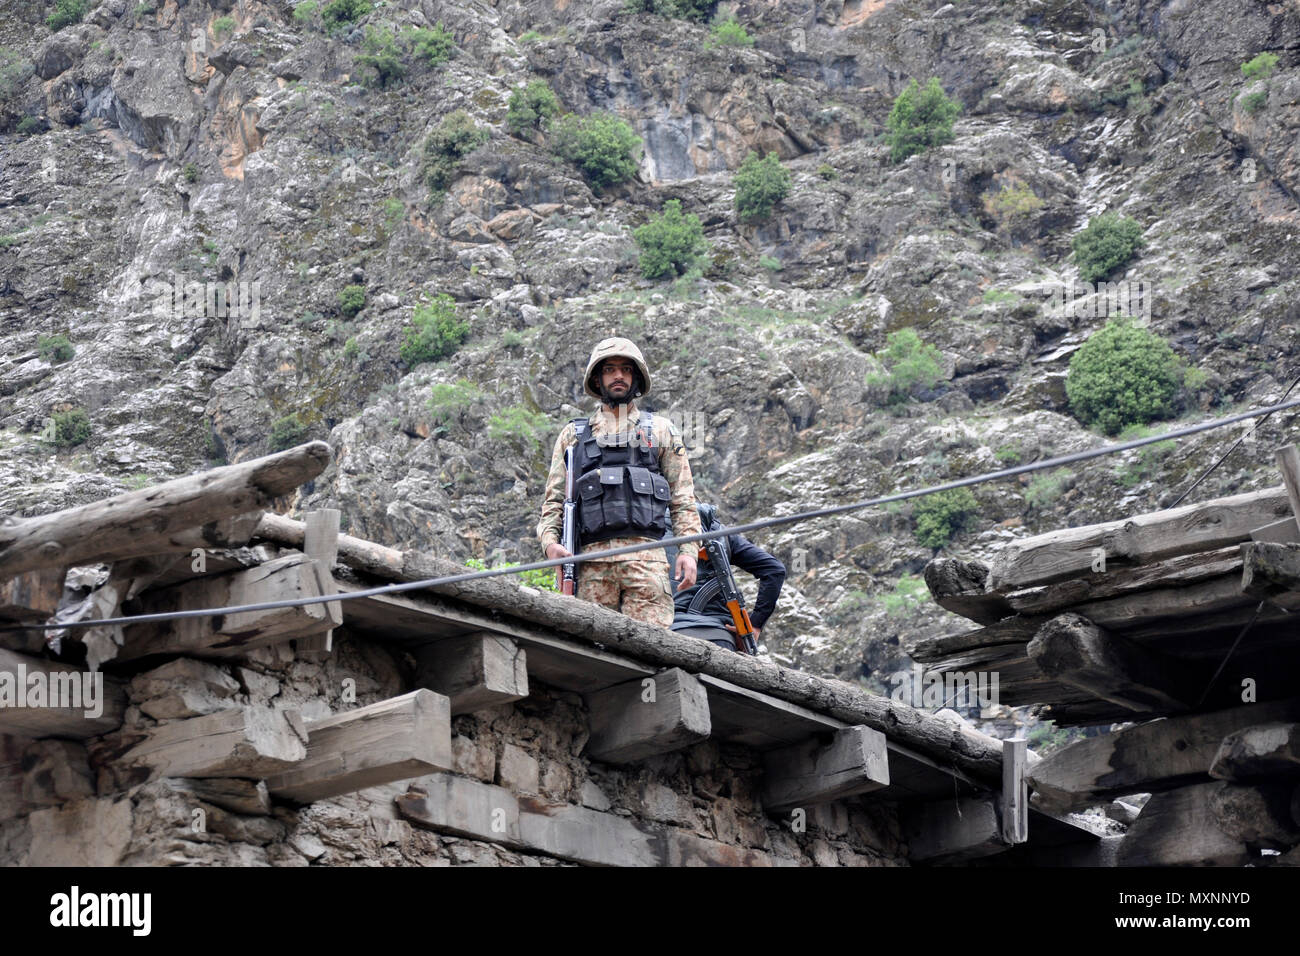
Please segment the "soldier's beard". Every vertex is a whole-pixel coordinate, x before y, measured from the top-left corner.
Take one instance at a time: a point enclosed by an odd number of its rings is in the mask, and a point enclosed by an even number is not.
[[[602,400],[606,405],[613,407],[628,404],[633,400],[634,394],[634,390],[631,386],[627,388],[620,393],[613,393],[609,389],[602,385],[600,389]]]

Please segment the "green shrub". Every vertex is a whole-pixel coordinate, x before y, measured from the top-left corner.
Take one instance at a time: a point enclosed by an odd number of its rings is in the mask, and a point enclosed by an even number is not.
[[[938,384],[943,378],[942,353],[934,346],[923,342],[914,328],[906,327],[887,335],[885,350],[872,356],[883,367],[883,371],[868,373],[865,383],[870,387],[886,386],[889,391],[889,402],[896,403],[905,401],[915,388],[929,389]]]
[[[541,128],[553,117],[560,113],[560,105],[558,99],[545,80],[536,79],[513,91],[508,99],[507,123],[511,130],[518,133],[531,128]]]
[[[469,326],[457,317],[455,303],[451,296],[441,292],[430,301],[416,306],[399,350],[400,357],[410,368],[424,362],[437,361],[453,354],[469,335]]]
[[[783,270],[783,265],[778,258],[766,255],[759,257],[759,266],[771,272],[777,272]]]
[[[707,20],[716,6],[718,0],[627,0],[623,9],[630,13],[652,13],[663,17],[689,19],[699,22]]]
[[[529,29],[517,39],[521,43],[532,43],[544,40],[545,36],[533,29]]]
[[[550,430],[548,417],[539,412],[533,412],[524,406],[516,405],[490,416],[487,429],[488,438],[495,441],[520,442],[531,452],[536,451]]]
[[[75,349],[66,335],[60,333],[54,335],[41,337],[38,341],[37,348],[39,357],[44,361],[54,364],[65,362],[73,358],[75,354]]]
[[[1022,459],[1022,451],[1018,445],[1003,445],[996,449],[994,454],[997,461],[1001,464],[1010,467],[1020,464]]]
[[[1277,55],[1266,51],[1258,54],[1253,58],[1241,65],[1241,71],[1247,80],[1267,79],[1275,70],[1279,61]]]
[[[507,330],[503,335],[501,341],[502,346],[507,349],[521,347],[524,343],[524,339],[522,334],[515,330]]]
[[[312,24],[320,6],[315,0],[306,0],[294,7],[293,16],[295,22],[303,26],[307,26]]]
[[[399,82],[406,75],[406,68],[402,61],[401,52],[397,46],[393,32],[385,27],[367,25],[363,42],[364,52],[356,56],[356,62],[375,71],[374,81],[381,89],[385,89]]]
[[[60,447],[70,447],[83,443],[90,437],[92,426],[87,414],[83,409],[77,408],[54,413],[51,417],[51,424],[46,433],[47,440]]]
[[[1125,427],[1168,417],[1173,414],[1182,379],[1180,363],[1168,344],[1144,328],[1134,325],[1131,318],[1121,316],[1107,322],[1106,326],[1092,335],[1072,357],[1066,381],[1066,391],[1072,413],[1084,424],[1100,426],[1106,434],[1113,435]]]
[[[1086,736],[1082,728],[1056,728],[1050,719],[1037,724],[1026,733],[1027,747],[1039,755],[1045,757]]]
[[[229,34],[233,33],[236,25],[234,18],[229,16],[222,16],[213,21],[212,26],[213,35],[219,39],[224,34]]]
[[[557,591],[557,576],[554,569],[539,568],[512,575],[524,585],[541,590]],[[475,570],[488,570],[487,564],[480,559],[472,558],[466,561],[466,567]],[[517,567],[519,562],[504,562],[494,565],[494,569]]]
[[[182,168],[182,175],[185,180],[190,183],[195,183],[199,178],[199,170],[197,166],[194,162],[188,162]]]
[[[401,199],[390,197],[382,202],[380,209],[385,224],[390,231],[405,217],[405,206]]]
[[[56,32],[66,26],[80,22],[90,8],[90,0],[56,0],[55,9],[47,18],[46,22],[49,29]]]
[[[730,14],[724,19],[715,19],[711,29],[711,35],[705,46],[710,47],[718,45],[736,47],[753,47],[755,41],[750,36],[743,25],[737,20],[734,14]]]
[[[597,113],[581,117],[571,113],[555,122],[552,139],[555,152],[562,158],[576,165],[597,189],[633,178],[637,169],[642,141],[625,121],[610,113]]]
[[[1032,217],[1045,203],[1026,186],[1008,186],[997,192],[990,191],[983,194],[982,199],[985,210],[1001,224],[1012,226],[1021,224]]]
[[[1261,109],[1266,105],[1268,94],[1266,90],[1259,90],[1247,94],[1241,98],[1242,107],[1245,112],[1253,114]]]
[[[1128,262],[1144,244],[1141,226],[1134,220],[1120,216],[1116,213],[1104,213],[1091,219],[1087,227],[1072,239],[1072,247],[1082,280],[1090,283],[1104,279],[1120,266]]]
[[[443,118],[427,139],[424,146],[424,173],[426,181],[435,194],[444,190],[450,185],[456,169],[463,158],[487,140],[490,135],[488,130],[479,127],[465,110],[456,110]]]
[[[822,163],[816,171],[817,176],[826,181],[831,181],[838,180],[839,175],[835,168],[826,163]]]
[[[1066,475],[1060,474],[1052,475],[1038,474],[1031,479],[1024,493],[1025,500],[1033,508],[1039,510],[1048,507],[1061,497],[1065,489]]]
[[[346,339],[344,344],[342,353],[344,358],[349,361],[356,361],[361,353],[361,349],[355,335]]]
[[[324,7],[321,12],[322,21],[328,30],[333,30],[346,24],[350,24],[371,12],[372,6],[369,0],[331,0]]]
[[[1169,440],[1152,443],[1140,448],[1135,461],[1129,463],[1120,469],[1118,476],[1121,483],[1125,488],[1130,488],[1154,477],[1163,459],[1175,451],[1177,446],[1175,441]],[[1147,437],[1151,430],[1140,426],[1125,429],[1118,437],[1122,440],[1130,440],[1141,437]]]
[[[454,33],[445,29],[442,23],[438,22],[433,29],[421,28],[412,28],[403,35],[410,44],[414,55],[418,61],[429,67],[435,67],[450,59],[456,47]]]
[[[953,536],[971,525],[979,510],[977,501],[968,488],[963,487],[933,493],[920,499],[914,509],[916,539],[925,547],[940,548],[949,542]]]
[[[0,104],[9,102],[15,99],[34,72],[34,67],[31,61],[24,59],[18,52],[6,47],[0,47]]]
[[[897,581],[893,592],[882,597],[882,604],[887,615],[894,616],[907,614],[922,606],[930,600],[929,590],[922,577],[905,573]]]
[[[742,222],[758,222],[769,218],[775,205],[787,196],[790,190],[791,178],[775,153],[768,153],[766,157],[760,160],[755,152],[749,152],[735,176],[735,206]]]
[[[364,308],[367,299],[365,287],[357,284],[350,284],[338,293],[338,302],[340,311],[348,318],[352,318]]]
[[[886,141],[891,148],[890,161],[896,163],[932,147],[948,143],[954,140],[953,121],[961,110],[960,105],[948,98],[936,77],[932,77],[923,89],[914,78],[896,99],[886,123]]]
[[[475,404],[484,400],[484,393],[469,380],[462,378],[452,384],[440,383],[433,385],[427,406],[436,425],[445,425],[462,414]]]
[[[31,116],[24,116],[17,125],[16,132],[22,135],[31,135],[40,131],[42,127],[41,121],[35,117]]]
[[[707,254],[708,244],[704,237],[702,224],[695,214],[682,214],[680,200],[667,200],[661,214],[633,231],[633,236],[640,249],[639,263],[643,276],[648,279],[683,275],[694,266],[699,258]]]
[[[278,419],[273,423],[269,439],[270,446],[273,451],[281,451],[304,443],[308,434],[308,426],[301,419],[298,414],[294,413]]]

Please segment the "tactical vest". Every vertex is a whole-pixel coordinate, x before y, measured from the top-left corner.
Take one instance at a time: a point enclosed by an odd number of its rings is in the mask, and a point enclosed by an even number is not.
[[[667,506],[671,498],[669,483],[660,472],[657,451],[654,446],[653,413],[642,411],[637,433],[594,436],[587,418],[575,419],[574,469],[577,475],[578,525],[579,543],[584,546],[617,537],[662,537],[667,529]]]

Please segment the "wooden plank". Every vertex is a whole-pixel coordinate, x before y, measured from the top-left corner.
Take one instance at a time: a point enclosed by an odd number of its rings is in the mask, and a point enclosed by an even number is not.
[[[1186,865],[1203,866],[1243,866],[1251,859],[1244,843],[1226,834],[1219,827],[1212,802],[1213,795],[1227,785],[1221,782],[1190,785],[1153,795],[1143,808],[1137,820],[1132,824],[1119,849],[1117,864],[1125,867]]]
[[[69,665],[49,662],[0,648],[0,733],[26,737],[58,737],[80,739],[95,737],[115,729],[122,724],[126,703],[126,694],[118,683],[107,680],[102,672],[91,673]]]
[[[631,763],[656,755],[683,749],[707,738],[711,731],[711,718],[708,698],[704,687],[696,677],[680,669],[664,670],[650,678],[628,682],[586,696],[589,713],[590,735],[585,751],[592,759],[617,765]]]
[[[1210,675],[1183,661],[1154,653],[1103,629],[1078,614],[1062,614],[1045,624],[1027,646],[1028,654],[1045,676],[1137,712],[1179,710],[1188,709]]]
[[[1234,781],[1249,781],[1278,776],[1300,776],[1300,723],[1277,721],[1258,724],[1229,733],[1224,738],[1209,767],[1209,773],[1213,778]]]
[[[923,571],[925,582],[936,603],[950,611],[982,624],[990,624],[1015,613],[1002,595],[988,593],[985,589],[989,567],[982,562],[948,558],[938,558],[928,562]]]
[[[252,780],[236,778],[182,778],[171,781],[173,789],[188,793],[196,799],[235,813],[253,816],[271,816],[272,808],[269,791],[264,780]]]
[[[1207,774],[1225,737],[1254,724],[1300,717],[1300,699],[1270,703],[1248,704],[1221,711],[1156,720],[1113,733],[1077,741],[1042,760],[1026,772],[1030,783],[1042,804],[1062,810],[1070,810],[1133,793],[1162,791],[1194,782],[1208,782]]]
[[[1294,779],[1252,785],[1228,783],[1212,793],[1211,806],[1217,827],[1231,839],[1249,845],[1285,851],[1300,843],[1300,822],[1292,817],[1293,797],[1300,794]]]
[[[1101,600],[1076,604],[1069,610],[1100,626],[1116,631],[1132,629],[1169,619],[1181,619],[1248,606],[1252,608],[1259,602],[1242,593],[1240,565],[1226,574],[1185,586],[1152,589]]]
[[[1253,529],[1292,514],[1286,488],[1280,487],[1232,496],[1121,520],[1057,531],[1013,542],[1002,549],[990,566],[987,589],[991,591],[1006,592],[1037,585],[1045,585],[1090,572],[1100,552],[1108,564],[1135,565],[1189,553],[1216,550],[1248,540]]]
[[[906,645],[905,650],[916,662],[927,663],[947,660],[954,655],[963,651],[993,647],[1018,645],[1022,648],[1037,632],[1040,627],[1050,619],[1050,615],[1015,615],[986,626],[932,638],[925,638]]]
[[[1002,835],[1002,827],[997,815],[997,796],[983,795],[955,800],[951,799],[904,805],[900,809],[900,819],[911,862],[956,863],[1005,851],[1008,846]]]
[[[333,568],[337,558],[341,512],[336,509],[320,509],[307,514],[305,523],[303,553],[316,562],[322,595],[337,593],[333,575]],[[296,643],[297,656],[305,660],[322,661],[332,650],[332,629],[324,633],[299,638]],[[343,620],[341,601],[327,605],[331,617],[339,621]]]
[[[1019,844],[1028,841],[1028,820],[1029,806],[1027,782],[1025,776],[1028,758],[1027,741],[1022,739],[1008,739],[1003,741],[1003,785],[999,795],[999,817],[1001,821],[1003,841],[1008,844]]]
[[[452,767],[449,699],[424,688],[411,693],[307,723],[307,750],[305,758],[293,766],[266,778],[271,795],[304,804]]]
[[[0,524],[0,578],[8,578],[30,570],[77,565],[158,553],[167,536],[184,534],[224,519],[264,511],[278,497],[289,493],[324,470],[331,456],[328,443],[317,441],[255,460],[207,471],[49,515]],[[209,546],[226,546],[231,541],[218,541]],[[256,524],[248,524],[250,534]]]
[[[418,668],[414,683],[450,698],[451,714],[456,715],[528,697],[527,652],[511,639],[488,632],[474,634],[444,639],[421,647],[415,654]]]
[[[1288,517],[1278,521],[1272,522],[1252,531],[1251,538],[1255,542],[1289,543],[1300,541],[1300,527],[1294,517]]]
[[[24,622],[43,621],[54,614],[62,595],[66,568],[61,566],[28,571],[5,580],[0,580],[0,621]]]
[[[1282,477],[1289,501],[1291,514],[1295,518],[1300,518],[1300,448],[1293,444],[1280,447],[1275,450],[1275,459]]]
[[[763,755],[764,776],[761,800],[765,809],[769,814],[784,814],[797,807],[809,807],[880,789],[890,784],[889,760],[885,735],[870,728],[858,726],[836,731],[828,743],[812,737],[795,745],[770,751]]]
[[[1300,544],[1252,543],[1241,544],[1242,571],[1239,588],[1250,598],[1269,598],[1289,592],[1300,595]]]
[[[759,750],[768,750],[796,743],[812,734],[843,729],[849,725],[844,722],[750,689],[741,687],[702,673],[699,679],[707,691],[713,738],[745,744]]]

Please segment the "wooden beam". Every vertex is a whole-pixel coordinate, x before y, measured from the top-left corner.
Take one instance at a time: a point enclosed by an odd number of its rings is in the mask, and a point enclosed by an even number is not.
[[[1212,797],[1226,785],[1220,782],[1190,785],[1153,795],[1129,830],[1119,850],[1117,861],[1119,866],[1162,866],[1185,865],[1210,866],[1241,866],[1250,861],[1250,855],[1244,843],[1219,829]]]
[[[0,734],[0,823],[42,808],[93,796],[95,792],[94,780],[89,769],[85,747],[79,742],[53,739],[35,740]]]
[[[1231,839],[1253,846],[1286,851],[1300,842],[1300,823],[1292,817],[1293,795],[1299,792],[1294,779],[1254,785],[1223,784],[1211,794],[1211,807],[1217,827]]]
[[[1002,826],[997,814],[997,795],[983,795],[965,798],[932,801],[900,807],[900,818],[910,860],[915,862],[956,863],[1005,851],[1008,846],[1002,834]]]
[[[265,781],[234,778],[182,778],[170,781],[173,789],[188,793],[196,799],[235,813],[253,816],[271,816],[272,808],[269,792]]]
[[[1280,447],[1275,450],[1275,459],[1282,477],[1290,504],[1291,514],[1294,518],[1300,519],[1300,448],[1293,444]]]
[[[306,515],[303,550],[306,555],[318,564],[322,594],[338,593],[333,574],[333,568],[337,560],[341,512],[336,509],[319,509]],[[332,629],[322,634],[310,635],[296,640],[297,655],[305,660],[322,661],[332,652]],[[332,618],[342,622],[343,616],[341,601],[327,605],[328,612]]]
[[[1300,722],[1279,722],[1258,724],[1235,731],[1225,736],[1208,769],[1209,775],[1219,780],[1248,781],[1287,775],[1300,775]]]
[[[415,655],[418,667],[415,683],[450,698],[451,714],[456,715],[521,699],[529,695],[526,652],[512,639],[485,632],[461,637],[446,638],[420,648]]]
[[[1240,586],[1245,595],[1255,598],[1268,598],[1287,593],[1300,596],[1300,543],[1285,544],[1252,542],[1241,544],[1242,573]]]
[[[683,749],[708,737],[712,729],[706,690],[695,676],[680,669],[664,670],[650,678],[632,681],[587,695],[586,701],[589,711],[590,735],[584,752],[593,759],[610,764],[628,764],[656,755]]]
[[[1300,525],[1298,525],[1295,517],[1288,517],[1278,521],[1272,522],[1252,531],[1251,538],[1254,542],[1269,543],[1290,543],[1300,541]]]
[[[1046,623],[1027,646],[1028,654],[1045,676],[1137,712],[1188,709],[1205,681],[1196,682],[1200,671],[1177,659],[1164,657],[1102,629],[1079,614],[1063,614]]]
[[[1014,613],[1003,596],[985,591],[988,572],[987,564],[976,561],[966,561],[954,558],[939,558],[928,562],[923,571],[925,582],[933,598],[941,607],[982,624],[991,624]]]
[[[1028,770],[1027,776],[1039,802],[1062,811],[1074,809],[1133,793],[1163,791],[1194,782],[1208,782],[1206,775],[1225,737],[1254,724],[1300,717],[1300,698],[1281,702],[1249,704],[1220,711],[1155,720],[1112,733],[1077,741],[1049,756]]]
[[[0,523],[0,578],[8,578],[29,570],[76,565],[158,553],[160,540],[226,519],[262,511],[278,497],[289,493],[324,470],[331,456],[328,444],[318,441],[248,462],[222,467],[49,515]]]
[[[126,694],[118,683],[108,680],[102,672],[91,673],[69,665],[54,663],[0,649],[0,733],[29,737],[57,737],[83,739],[102,735],[122,725],[126,701]]]
[[[24,622],[33,621],[43,621],[55,613],[63,591],[66,568],[61,566],[28,571],[0,582],[0,621]]]
[[[124,645],[116,657],[122,661],[160,653],[180,653],[211,657],[240,656],[252,648],[325,632],[342,623],[336,602],[300,606],[126,626]],[[302,554],[291,554],[248,570],[200,580],[144,594],[138,614],[245,605],[322,595],[324,577],[317,562]]]
[[[1027,741],[1023,739],[1008,739],[1003,741],[1003,785],[999,795],[999,816],[1002,826],[1002,838],[1008,844],[1019,844],[1028,841],[1029,802],[1026,775],[1028,762]]]
[[[880,789],[890,784],[887,742],[884,734],[861,725],[836,731],[826,744],[814,737],[795,745],[770,751],[763,755],[764,774],[762,796],[763,807],[769,814],[784,814],[797,807],[808,807]]]
[[[1001,550],[990,566],[987,590],[1002,592],[1051,583],[1091,572],[1099,554],[1105,556],[1107,564],[1134,565],[1190,553],[1214,550],[1248,540],[1253,529],[1292,514],[1285,487],[1226,497],[1111,522],[1061,530],[1009,543]]]
[[[271,795],[304,804],[391,782],[420,776],[432,771],[452,769],[449,699],[425,688],[395,698],[307,723],[308,742],[305,760],[266,779]]]

